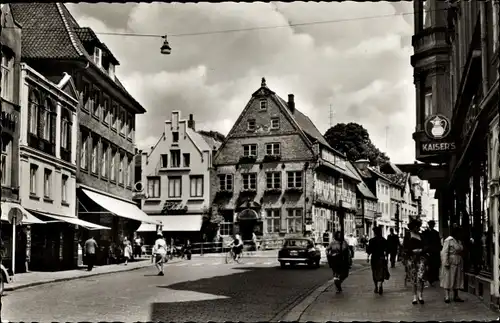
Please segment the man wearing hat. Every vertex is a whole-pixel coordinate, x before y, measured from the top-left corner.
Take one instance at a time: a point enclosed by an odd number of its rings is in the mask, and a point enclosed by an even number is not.
[[[442,248],[441,239],[438,231],[434,230],[435,224],[435,220],[428,221],[428,229],[423,232],[423,239],[426,246],[428,253],[428,282],[432,285],[434,282],[439,281],[439,273],[441,264],[440,253]]]

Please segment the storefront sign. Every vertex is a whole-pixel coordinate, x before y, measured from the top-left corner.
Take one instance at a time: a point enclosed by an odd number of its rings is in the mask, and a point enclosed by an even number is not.
[[[440,114],[429,116],[425,122],[425,127],[424,129],[426,134],[430,139],[437,140],[443,139],[447,137],[450,132],[451,128],[450,122],[448,118]]]
[[[446,153],[454,151],[456,148],[456,144],[453,142],[424,142],[420,144],[420,151],[422,155],[431,154],[442,153]]]
[[[363,221],[363,217],[361,216],[356,216],[355,218],[356,228],[363,228],[364,226]]]

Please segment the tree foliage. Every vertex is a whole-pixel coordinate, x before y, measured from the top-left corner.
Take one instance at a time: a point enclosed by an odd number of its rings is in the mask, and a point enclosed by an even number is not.
[[[345,154],[350,161],[355,161],[361,159],[365,159],[369,160],[372,166],[382,165],[388,162],[389,158],[385,153],[380,151],[372,142],[366,129],[362,126],[356,123],[351,123],[346,124],[344,123],[339,123],[327,130],[324,136],[328,143],[335,149]]]

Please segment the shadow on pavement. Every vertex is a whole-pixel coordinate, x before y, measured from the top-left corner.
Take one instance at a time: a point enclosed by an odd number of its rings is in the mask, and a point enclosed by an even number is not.
[[[150,321],[269,321],[278,313],[302,296],[306,295],[321,284],[331,278],[331,273],[328,267],[324,266],[318,269],[312,269],[300,266],[283,270],[279,267],[251,267],[243,265],[239,267],[232,267],[238,271],[230,275],[207,278],[157,287],[164,289],[169,289],[173,299],[169,302],[160,302],[151,304]]]

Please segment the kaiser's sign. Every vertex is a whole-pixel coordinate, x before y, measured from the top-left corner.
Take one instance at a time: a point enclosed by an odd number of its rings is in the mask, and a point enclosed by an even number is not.
[[[456,149],[456,145],[454,141],[450,140],[446,140],[451,130],[451,125],[449,119],[443,115],[439,114],[435,114],[427,118],[425,122],[424,129],[427,136],[432,141],[426,142],[420,142],[420,148],[421,154],[428,154],[443,153],[450,152]]]

